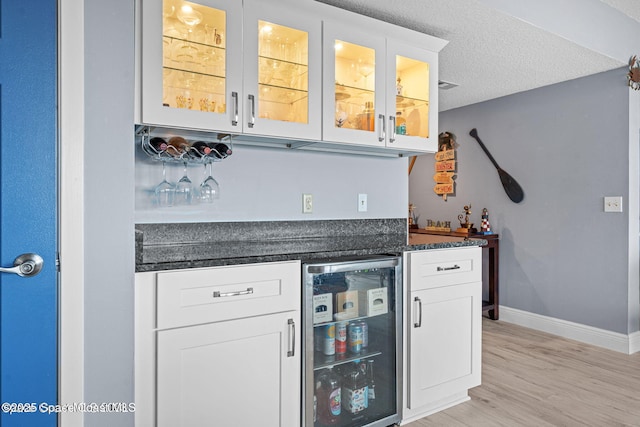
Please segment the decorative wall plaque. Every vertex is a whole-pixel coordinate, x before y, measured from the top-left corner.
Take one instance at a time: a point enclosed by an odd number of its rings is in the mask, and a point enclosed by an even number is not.
[[[435,182],[434,191],[436,194],[441,195],[445,202],[448,195],[455,195],[455,190],[456,154],[455,150],[456,146],[455,134],[448,132],[442,132],[439,136],[439,140],[438,151],[435,155],[435,173],[433,177]]]

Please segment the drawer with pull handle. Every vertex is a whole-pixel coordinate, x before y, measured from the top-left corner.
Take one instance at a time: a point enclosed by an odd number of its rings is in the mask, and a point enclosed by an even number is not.
[[[411,291],[479,281],[482,279],[482,253],[480,247],[466,247],[450,249],[418,251],[408,253],[409,283]]]
[[[161,272],[157,273],[157,328],[162,329],[235,319],[298,309],[300,302],[300,262],[252,264]]]

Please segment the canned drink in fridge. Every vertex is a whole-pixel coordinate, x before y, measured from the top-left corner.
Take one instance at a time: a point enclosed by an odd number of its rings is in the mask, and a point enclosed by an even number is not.
[[[335,333],[336,337],[335,342],[335,354],[345,354],[347,351],[347,328],[348,322],[338,322],[336,325],[336,329]]]
[[[350,353],[360,353],[362,350],[362,326],[355,322],[349,324],[348,329],[348,345]]]
[[[369,336],[368,325],[366,321],[363,320],[359,321],[359,322],[362,328],[362,347],[367,349],[369,341]]]
[[[335,355],[335,325],[331,324],[324,327],[323,344],[323,354],[328,355]]]

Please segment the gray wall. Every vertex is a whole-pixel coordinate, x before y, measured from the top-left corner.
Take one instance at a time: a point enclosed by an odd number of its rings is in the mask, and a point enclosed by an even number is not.
[[[176,206],[169,208],[157,208],[153,203],[153,189],[161,180],[161,163],[152,160],[138,148],[136,163],[136,223],[173,222],[297,220],[385,218],[401,218],[406,216],[408,201],[407,158],[387,158],[263,148],[235,145],[233,155],[213,165],[213,174],[221,188],[221,197],[212,204],[195,203],[190,206]],[[183,174],[183,164],[167,164],[167,179],[175,183]],[[188,174],[193,183],[198,184],[203,180],[203,166],[198,164],[188,167]],[[302,193],[313,194],[313,214],[302,214]],[[367,193],[368,212],[357,212],[357,193]]]
[[[472,219],[479,228],[482,208],[489,209],[492,230],[500,234],[500,305],[626,334],[628,330],[627,321],[628,286],[628,213],[603,213],[603,196],[622,196],[628,201],[629,97],[624,68],[440,113],[440,131],[451,131],[458,136],[458,165],[456,195],[445,202],[433,193],[434,159],[430,156],[419,157],[411,174],[409,200],[417,206],[421,227],[427,219],[455,221],[465,204],[472,203]],[[501,167],[511,174],[524,188],[526,198],[519,204],[512,203],[506,196],[495,169],[468,132],[474,127]]]
[[[133,344],[134,340],[133,307],[134,236],[133,223],[134,189],[133,152],[133,100],[134,87],[133,2],[129,0],[116,0],[107,2],[85,1],[85,166],[85,253],[84,356],[85,402],[133,402]],[[133,425],[133,414],[99,413],[85,414],[86,426],[122,426]]]

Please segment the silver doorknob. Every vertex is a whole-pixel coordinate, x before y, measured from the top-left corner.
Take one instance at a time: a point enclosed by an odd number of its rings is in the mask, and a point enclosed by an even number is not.
[[[14,267],[8,268],[0,267],[0,273],[10,273],[17,274],[22,277],[32,277],[38,274],[42,269],[44,262],[43,258],[37,254],[33,253],[26,253],[17,257],[14,261]]]

